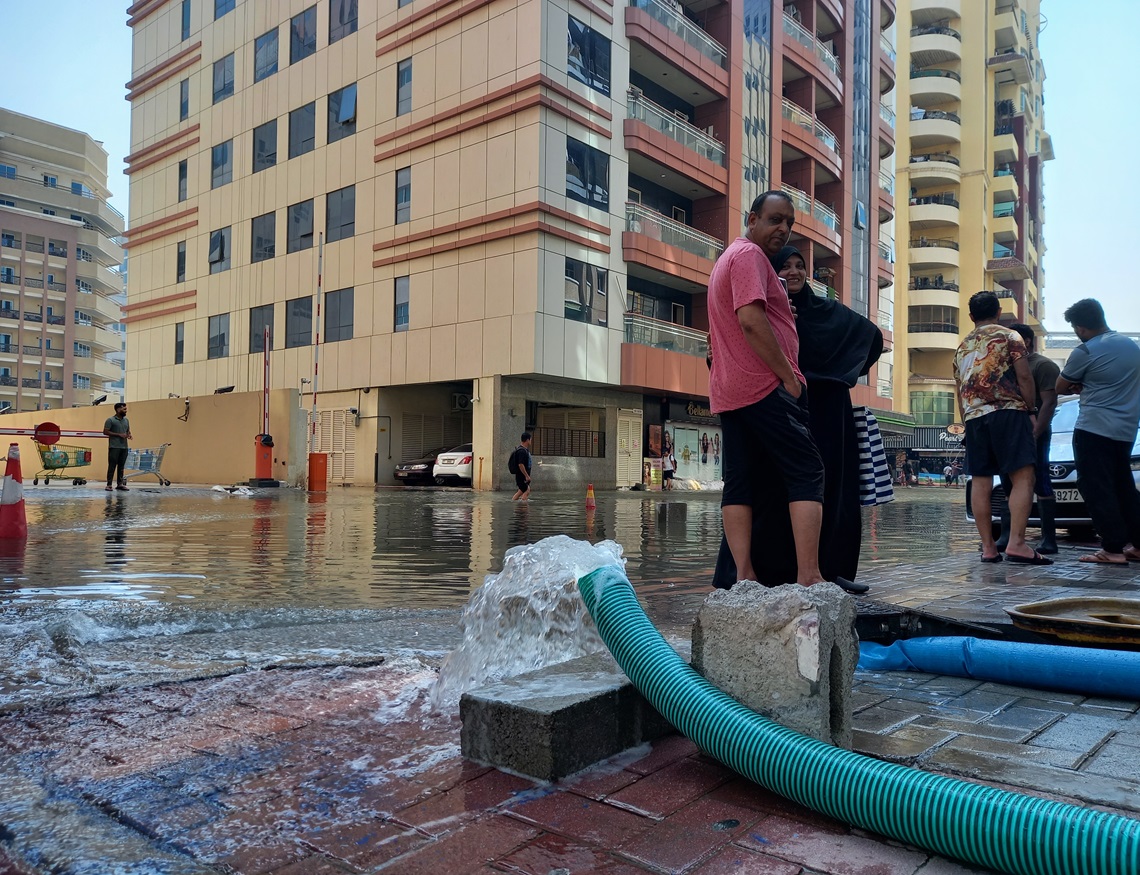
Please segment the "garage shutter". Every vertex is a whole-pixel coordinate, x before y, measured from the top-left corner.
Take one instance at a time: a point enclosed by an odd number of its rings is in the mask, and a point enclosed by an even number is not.
[[[402,431],[401,444],[401,459],[415,459],[432,450],[442,447],[449,449],[471,440],[471,417],[462,415],[404,413],[401,418]]]

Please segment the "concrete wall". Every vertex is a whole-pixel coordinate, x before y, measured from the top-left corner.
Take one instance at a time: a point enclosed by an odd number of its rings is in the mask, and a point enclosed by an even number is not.
[[[186,400],[177,398],[130,403],[127,411],[134,437],[132,448],[156,447],[170,442],[161,469],[163,476],[173,482],[212,485],[246,481],[254,475],[254,438],[261,430],[261,393],[204,396],[191,399],[187,421],[179,420],[186,410]],[[306,415],[298,406],[297,390],[286,389],[270,392],[270,428],[274,439],[274,476],[290,485],[303,485],[306,469]],[[66,430],[102,430],[106,418],[114,414],[110,404],[93,407],[84,407],[0,416],[0,428],[28,428],[51,421]],[[91,448],[93,456],[90,468],[69,470],[64,477],[81,476],[95,483],[103,480],[107,469],[107,440],[100,438],[62,438],[60,443]],[[7,439],[20,445],[24,481],[29,484],[42,465],[31,437],[12,437]],[[156,484],[153,477],[142,477],[138,482]]]

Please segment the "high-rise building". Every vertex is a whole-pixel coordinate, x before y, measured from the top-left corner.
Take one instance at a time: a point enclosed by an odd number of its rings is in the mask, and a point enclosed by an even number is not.
[[[120,317],[121,276],[116,270],[124,255],[117,241],[124,229],[124,217],[108,203],[106,150],[88,134],[0,108],[0,410],[27,411],[89,404],[98,396],[112,394],[111,384],[122,378],[122,363],[112,358],[122,352],[122,337],[113,330]]]
[[[952,368],[954,350],[972,327],[967,306],[972,293],[993,289],[1002,300],[1004,318],[1040,328],[1043,312],[1043,162],[1053,157],[1051,141],[1044,128],[1043,91],[1045,72],[1037,38],[1043,24],[1039,0],[986,0],[975,4],[954,0],[908,0],[899,8],[898,31],[899,58],[909,58],[910,74],[899,81],[897,234],[901,242],[897,266],[900,330],[896,331],[896,364],[909,370],[909,381],[896,381],[896,409],[911,411],[918,426],[944,426],[958,419]]]
[[[720,472],[717,421],[708,412],[706,283],[725,242],[738,235],[752,199],[768,187],[783,187],[801,209],[797,233],[822,294],[834,294],[874,320],[890,318],[880,287],[891,273],[878,225],[894,208],[878,163],[894,142],[880,96],[894,84],[894,59],[879,33],[894,17],[894,0],[627,0],[457,2],[453,0],[142,0],[128,10],[133,31],[131,198],[128,381],[134,398],[202,395],[233,385],[240,392],[262,388],[264,331],[269,326],[272,385],[316,388],[321,419],[316,443],[330,454],[333,480],[390,482],[391,461],[470,439],[489,486],[524,427],[535,431],[535,455],[553,457],[547,479],[635,484],[669,435],[683,476],[712,480]],[[857,402],[890,408],[889,366],[856,388]],[[321,296],[316,295],[322,234]]]

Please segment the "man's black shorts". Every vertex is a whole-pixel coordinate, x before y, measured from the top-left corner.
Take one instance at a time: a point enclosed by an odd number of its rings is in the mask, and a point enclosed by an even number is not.
[[[1021,468],[1036,465],[1037,453],[1029,415],[1023,410],[999,410],[966,421],[966,472],[972,476],[997,476],[1003,473],[1009,474]]]
[[[724,489],[721,505],[753,505],[755,492],[765,481],[782,480],[787,490],[788,501],[814,501],[822,503],[824,476],[822,460],[810,431],[806,387],[797,399],[780,386],[756,403],[740,409],[721,413],[724,442]]]
[[[519,491],[526,491],[530,488],[530,484],[521,468],[518,473],[515,474],[516,484]]]

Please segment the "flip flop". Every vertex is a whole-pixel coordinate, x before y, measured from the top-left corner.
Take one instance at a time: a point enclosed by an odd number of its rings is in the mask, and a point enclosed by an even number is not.
[[[848,580],[841,577],[837,577],[834,582],[838,586],[850,594],[861,594],[865,593],[870,589],[869,585]]]
[[[1135,548],[1126,548],[1123,552],[1127,560],[1134,562],[1140,562],[1140,551]]]
[[[1128,566],[1128,558],[1123,561],[1114,560],[1109,558],[1103,550],[1099,550],[1094,553],[1079,557],[1078,561],[1083,563],[1094,564],[1105,564],[1119,566]]]
[[[1023,564],[1041,566],[1052,565],[1054,561],[1043,556],[1035,550],[1031,557],[1024,557],[1011,554],[1007,552],[1005,556],[1006,561],[1016,564]]]
[[[980,561],[983,563],[992,564],[996,564],[1002,562],[1003,558],[1001,552],[992,557],[981,557]]]

